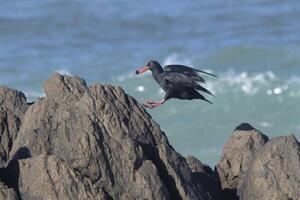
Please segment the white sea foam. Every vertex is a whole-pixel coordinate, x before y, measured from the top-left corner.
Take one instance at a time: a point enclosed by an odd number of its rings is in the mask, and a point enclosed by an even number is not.
[[[273,125],[272,123],[267,121],[262,121],[264,122],[261,122],[258,124],[265,128],[269,128],[274,126]]]
[[[116,80],[120,82],[127,81],[125,80],[131,79],[135,77],[136,77],[134,73],[133,72],[129,72],[127,73],[122,75],[116,76],[118,77],[113,77],[113,80]]]
[[[57,70],[56,71],[56,72],[63,75],[67,75],[71,76],[71,72],[68,70],[64,68],[62,68]]]
[[[29,91],[28,91],[24,93],[27,98],[35,98],[33,99],[37,98],[44,97],[46,96],[44,92]]]
[[[162,64],[163,66],[173,64],[180,64],[178,63],[185,65],[192,65],[191,61],[187,59],[179,59],[178,54],[176,53],[172,53],[172,54],[168,56],[163,60]]]
[[[219,78],[212,80],[212,79],[207,82],[208,89],[212,90],[216,93],[220,92],[221,93],[232,90],[239,90],[249,95],[253,95],[257,93],[261,87],[270,85],[272,81],[276,81],[278,79],[274,73],[270,71],[264,73],[252,74],[251,74],[247,72],[242,72],[238,73],[232,70],[229,71],[219,75]],[[279,92],[277,88],[276,92]]]
[[[216,95],[219,93],[224,94],[224,93],[241,92],[247,95],[253,96],[259,92],[264,93],[268,95],[282,95],[287,91],[290,96],[293,97],[300,96],[299,85],[300,87],[300,77],[295,76],[285,79],[282,78],[271,71],[262,72],[258,73],[250,73],[245,71],[239,72],[234,71],[236,70],[230,70],[223,72],[219,72],[217,73],[211,70],[207,69],[202,69],[208,72],[218,74],[218,78],[213,78],[209,76],[203,75],[206,80],[207,80],[204,86],[211,91]],[[139,81],[151,78],[149,76],[150,72],[146,73],[141,76],[136,76],[132,71],[127,73],[113,78],[113,80],[120,82],[126,82],[130,80],[139,82]],[[164,65],[179,63],[187,65],[192,66],[191,60],[179,58],[178,53],[173,53],[165,58],[162,63]],[[143,84],[139,83],[140,86],[135,87],[137,92],[144,92],[146,88],[142,88]],[[158,89],[158,95],[162,95],[164,93],[162,89]]]
[[[259,73],[240,72],[236,72],[232,70],[222,73],[218,73],[219,77],[217,78],[213,78],[204,75],[207,81],[203,86],[208,89],[214,94],[221,94],[235,92],[243,92],[243,93],[251,96],[257,94],[258,92],[262,92],[268,95],[281,95],[288,91],[291,96],[299,96],[300,91],[298,92],[300,84],[300,77],[293,77],[285,79],[280,78],[272,72],[270,71]],[[125,82],[125,84],[130,80],[137,82],[136,91],[143,92],[145,91],[145,88],[139,87],[145,85],[139,81],[144,81],[152,78],[147,75],[144,77],[138,77],[131,73],[127,73],[129,74],[122,75],[113,79],[119,82]],[[163,89],[159,89],[158,94],[160,95],[164,93]],[[135,78],[137,80],[132,80]]]

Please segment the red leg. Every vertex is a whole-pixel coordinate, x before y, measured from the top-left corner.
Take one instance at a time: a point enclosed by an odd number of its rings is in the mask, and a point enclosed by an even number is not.
[[[163,99],[158,102],[147,100],[144,102],[148,103],[143,105],[147,108],[153,109],[152,108],[162,105],[165,101],[165,99]]]

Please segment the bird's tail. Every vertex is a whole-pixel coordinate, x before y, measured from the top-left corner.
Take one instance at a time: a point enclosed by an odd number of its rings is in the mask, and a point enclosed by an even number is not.
[[[199,93],[198,92],[197,99],[200,99],[207,102],[211,104],[214,104],[212,102],[207,99],[202,95]]]
[[[201,99],[211,104],[213,104],[213,103],[205,98],[203,99]]]
[[[215,96],[211,93],[212,92],[207,89],[198,84],[197,83],[196,89],[211,95],[211,96]]]
[[[217,75],[207,72],[197,69],[194,70],[200,73],[202,73],[215,77],[219,77]]]

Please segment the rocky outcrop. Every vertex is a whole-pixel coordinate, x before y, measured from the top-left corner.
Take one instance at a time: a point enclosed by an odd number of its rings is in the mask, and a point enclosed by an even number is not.
[[[138,103],[135,99],[129,96],[119,87],[97,84],[88,86],[83,79],[77,77],[63,76],[55,73],[44,85],[45,97],[40,99],[28,108],[10,152],[10,168],[6,168],[19,178],[8,181],[16,189],[23,200],[30,199],[115,199],[121,200],[146,199],[175,199],[220,199],[221,193],[217,194],[218,190],[207,190],[206,186],[209,181],[218,187],[212,176],[205,171],[201,172],[207,179],[198,179],[196,173],[191,170],[185,158],[175,151],[169,143],[165,135],[158,126]]]
[[[23,116],[26,111],[28,107],[26,100],[26,98],[24,94],[16,90],[11,89],[4,86],[0,86],[0,167],[3,167],[8,158],[13,142],[17,136],[21,123]]]
[[[251,200],[264,199],[269,200],[296,200],[300,199],[300,147],[299,143],[294,136],[282,136],[271,139],[259,152],[249,167],[241,184],[238,188],[238,194],[240,199]]]
[[[53,155],[48,155],[44,154],[36,157],[23,160],[19,160],[20,175],[19,176],[19,188],[22,199],[62,199],[66,200],[83,199],[94,199],[96,200],[109,199],[103,191],[96,188],[89,179],[82,176],[71,168],[66,162],[59,158]]]
[[[260,199],[297,199],[299,195],[300,181],[299,144],[295,137],[291,136],[274,138],[269,141],[267,137],[248,124],[241,124],[233,133],[225,147],[220,161],[214,171],[191,155],[185,158],[173,149],[164,133],[159,126],[136,100],[125,93],[121,88],[108,85],[96,84],[88,86],[84,80],[78,77],[64,76],[55,73],[44,85],[45,97],[39,99],[32,104],[28,104],[23,93],[6,87],[0,87],[0,199],[18,200],[45,199],[72,199],[133,200],[137,199],[158,200],[208,200],[237,199],[245,200]]]
[[[15,200],[19,199],[17,190],[10,185],[10,175],[5,168],[5,166],[9,158],[9,156],[13,143],[16,138],[23,119],[24,114],[27,110],[28,106],[25,95],[23,93],[13,89],[8,88],[4,86],[0,86],[0,200]],[[4,182],[8,182],[9,186]]]
[[[220,187],[219,182],[212,169],[207,165],[202,163],[199,160],[192,156],[188,156],[186,159],[187,162],[192,172],[192,177],[195,181],[193,182],[198,182],[205,183],[203,186],[206,191],[208,191],[208,192],[212,198],[213,199],[223,199],[223,197],[222,192]]]
[[[221,159],[217,165],[216,168],[224,195],[226,199],[239,199],[236,195],[236,190],[241,181],[241,180],[249,165],[256,153],[268,140],[267,136],[264,135],[249,124],[243,123],[237,127],[225,145],[222,154]]]
[[[284,136],[272,138],[270,141],[266,136],[248,124],[244,123],[237,127],[224,147],[220,162],[216,166],[215,171],[219,179],[221,187],[223,191],[223,196],[225,200],[239,199],[242,200],[281,200],[300,199],[300,194],[299,190],[300,186],[300,148],[299,143],[294,136]]]

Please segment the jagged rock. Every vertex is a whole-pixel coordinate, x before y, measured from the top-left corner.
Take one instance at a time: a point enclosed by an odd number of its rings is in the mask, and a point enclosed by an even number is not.
[[[29,105],[27,104],[25,95],[21,92],[13,89],[8,88],[4,86],[0,86],[0,200],[18,200],[19,198],[16,188],[11,185],[7,185],[10,183],[10,174],[6,168],[6,164],[9,158],[9,156],[13,143],[16,138],[23,119],[24,114],[28,108]]]
[[[248,124],[245,123],[238,126],[233,133],[224,147],[222,154],[221,159],[217,165],[216,170],[218,175],[225,199],[237,199],[236,192],[237,188],[240,183],[241,179],[246,171],[255,154],[259,149],[263,147],[268,140],[267,136],[264,135],[260,132]]]
[[[8,159],[9,154],[12,147],[13,142],[17,136],[18,131],[21,125],[22,118],[28,107],[25,96],[23,93],[13,89],[8,88],[4,86],[0,86],[0,167],[4,167],[5,163]]]
[[[18,130],[20,126],[21,123],[19,118],[15,115],[14,115],[12,111],[4,107],[0,107],[0,142],[1,140],[0,147],[0,167],[4,167],[6,162],[8,158],[9,153],[11,149],[13,141],[14,141],[17,136]]]
[[[263,148],[260,149],[255,158],[250,164],[242,182],[238,189],[238,193],[241,200],[255,200],[259,199],[270,200],[298,200],[300,197],[300,147],[299,143],[293,135],[289,136],[282,136],[274,138],[265,144]]]
[[[74,191],[62,186],[67,180],[74,179],[74,175],[67,175],[73,171],[77,177],[84,177],[85,180],[89,180],[89,186],[85,186],[97,191],[101,191],[110,199],[130,200],[139,199],[145,199],[174,200],[178,199],[189,200],[214,199],[213,191],[206,191],[204,185],[208,184],[205,180],[195,179],[185,159],[170,146],[166,137],[159,127],[136,101],[131,97],[125,94],[121,88],[108,85],[95,84],[88,87],[84,80],[77,77],[63,76],[55,73],[44,85],[45,98],[40,99],[28,108],[17,137],[13,144],[10,154],[11,159],[20,148],[27,148],[32,158],[20,162],[20,191],[22,199],[34,197],[47,198],[34,190],[39,188],[39,183],[45,183],[45,188],[50,188],[49,197],[53,197],[62,190]],[[49,173],[55,174],[61,178],[60,187],[52,187],[50,178],[44,180],[43,177],[36,177],[40,174],[45,174],[45,179]],[[33,180],[33,176],[39,180],[34,184],[27,183],[28,180]],[[58,172],[62,167],[66,172]],[[40,155],[51,155],[54,157],[46,157]]]
[[[27,104],[25,95],[21,92],[4,86],[0,86],[0,105],[3,107],[7,108],[13,112],[16,116],[22,117],[26,111],[28,107],[28,104]]]
[[[300,146],[294,136],[279,137],[267,142],[268,138],[248,124],[241,124],[234,132],[225,146],[221,159],[214,171],[208,166],[191,156],[185,158],[175,151],[169,143],[165,135],[135,99],[129,96],[119,87],[97,84],[88,87],[82,78],[54,74],[44,85],[45,97],[40,99],[29,107],[24,94],[15,90],[0,86],[0,199],[18,200],[37,199],[78,199],[129,200],[140,199],[175,200],[180,199],[184,200],[237,199],[236,190],[241,200],[264,199],[297,199],[300,195]]]

